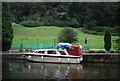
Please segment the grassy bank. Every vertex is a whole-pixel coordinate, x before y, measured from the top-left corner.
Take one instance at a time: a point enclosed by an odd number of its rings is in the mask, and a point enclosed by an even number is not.
[[[14,35],[13,44],[21,44],[21,38],[24,45],[25,44],[37,44],[37,38],[38,40],[38,44],[54,44],[54,39],[56,39],[56,44],[57,42],[57,37],[59,33],[63,28],[62,27],[50,26],[32,27],[34,28],[26,27],[25,27],[21,25],[15,25],[14,27],[13,25],[14,31]],[[99,49],[100,47],[100,49],[104,48],[104,39],[103,41],[104,36],[100,35],[94,35],[86,34],[81,31],[79,30],[81,29],[77,29],[73,28],[74,30],[78,32],[78,42],[75,43],[75,45],[80,45],[78,44],[82,45],[86,45],[84,43],[85,38],[88,38],[88,43],[87,45],[91,46],[89,47],[95,49]],[[114,38],[116,37],[112,37],[112,39]]]

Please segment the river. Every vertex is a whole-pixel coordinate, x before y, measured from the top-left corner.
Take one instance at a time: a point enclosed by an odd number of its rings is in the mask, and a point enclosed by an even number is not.
[[[66,80],[71,81],[75,79],[120,79],[120,72],[119,70],[120,66],[119,64],[101,63],[90,63],[74,64],[55,64],[43,63],[39,63],[29,62],[25,60],[13,60],[3,59],[2,62],[2,78],[5,79],[41,79],[39,80],[46,79],[52,79],[56,81],[63,81],[64,79],[68,79]]]

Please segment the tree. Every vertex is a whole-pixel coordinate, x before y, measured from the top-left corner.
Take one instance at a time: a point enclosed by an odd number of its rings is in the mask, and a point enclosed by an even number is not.
[[[120,5],[119,7],[120,2],[112,3],[94,3],[83,3],[73,2],[75,3],[67,2],[69,3],[64,2],[60,3],[56,2],[51,3],[47,2],[42,2],[36,3],[30,2],[32,3],[25,2],[19,3],[15,2],[17,3],[10,3],[9,2],[11,10],[13,16],[14,14],[16,21],[16,23],[19,23],[25,20],[29,20],[29,17],[37,13],[39,15],[38,20],[40,17],[40,22],[44,25],[52,25],[66,27],[64,26],[79,27],[85,27],[89,29],[92,29],[92,27],[101,26],[120,26],[119,22],[120,18],[119,16],[120,10]]]
[[[108,52],[110,50],[111,46],[111,36],[109,32],[107,31],[106,30],[104,37],[104,47]]]
[[[96,27],[96,23],[92,16],[92,14],[91,9],[87,9],[86,12],[85,20],[84,23],[84,27],[90,30],[94,27]],[[87,16],[87,14],[88,14],[88,15]]]
[[[76,32],[71,28],[67,27],[62,30],[61,31],[58,37],[58,41],[61,42],[63,42],[74,43],[78,41],[77,38],[77,32]]]
[[[10,11],[8,3],[2,3],[2,50],[5,51],[10,49],[12,43],[13,35],[13,30],[11,20]]]

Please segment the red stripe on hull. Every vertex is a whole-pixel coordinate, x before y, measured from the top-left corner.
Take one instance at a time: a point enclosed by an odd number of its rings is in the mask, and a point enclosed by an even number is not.
[[[79,63],[71,63],[59,62],[52,62],[40,61],[36,61],[30,60],[28,61],[35,62],[44,63],[48,63],[61,64],[81,64]]]

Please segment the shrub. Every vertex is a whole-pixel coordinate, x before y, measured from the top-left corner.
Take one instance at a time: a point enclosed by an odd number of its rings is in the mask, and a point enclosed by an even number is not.
[[[120,53],[120,50],[115,50],[116,53]]]
[[[98,32],[94,30],[89,30],[85,28],[84,27],[81,31],[85,33],[96,35],[103,35],[103,32]]]
[[[114,28],[110,28],[110,31],[113,36],[119,36],[120,35],[119,30],[120,32],[120,27],[112,27]]]
[[[89,53],[95,53],[95,51],[93,50],[89,50],[88,54]]]
[[[105,53],[105,51],[103,50],[98,50],[97,53]]]
[[[106,32],[104,31],[111,29],[108,27],[95,27],[91,30],[93,30],[97,32]]]
[[[36,21],[25,21],[20,24],[26,27],[37,27],[41,25],[40,22]]]
[[[109,51],[111,47],[111,36],[109,32],[110,31],[106,31],[104,37],[104,46],[105,50]]]
[[[115,51],[113,50],[108,51],[111,53],[115,53]]]

